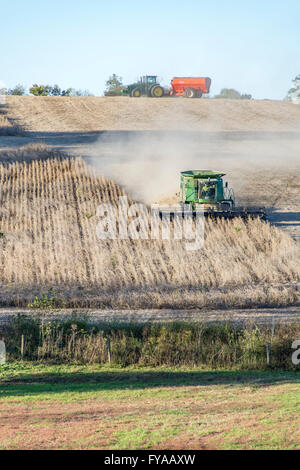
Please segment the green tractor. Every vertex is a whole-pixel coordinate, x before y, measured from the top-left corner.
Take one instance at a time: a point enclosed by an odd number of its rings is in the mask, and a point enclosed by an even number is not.
[[[174,210],[170,210],[161,208],[160,215],[169,214],[173,216],[177,214],[184,215],[184,205],[188,205],[190,209],[188,213],[192,212],[194,216],[203,211],[205,217],[232,219],[238,217],[245,219],[249,218],[259,218],[266,221],[266,212],[265,208],[259,208],[255,207],[247,208],[237,208],[235,204],[235,198],[233,190],[228,187],[228,183],[223,181],[224,173],[218,171],[204,170],[193,170],[191,171],[185,171],[181,173],[180,190],[180,202],[178,207]],[[198,210],[200,205],[201,211]]]
[[[132,84],[128,85],[128,86],[121,89],[122,94],[128,95],[136,98],[143,96],[154,97],[158,98],[163,97],[165,93],[164,89],[157,81],[157,76],[150,76],[146,75],[146,76],[141,77],[139,82]]]

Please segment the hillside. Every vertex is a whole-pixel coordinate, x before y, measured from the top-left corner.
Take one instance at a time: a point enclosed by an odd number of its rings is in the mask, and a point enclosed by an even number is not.
[[[178,189],[178,176],[180,171],[193,168],[223,169],[226,173],[230,185],[234,188],[238,204],[266,206],[271,220],[289,233],[296,239],[300,239],[300,189],[299,185],[300,163],[299,153],[300,145],[300,107],[289,102],[271,101],[240,101],[232,100],[168,98],[161,99],[116,97],[99,98],[89,97],[68,98],[56,97],[19,97],[9,96],[0,116],[0,157],[2,161],[13,160],[34,155],[39,159],[38,147],[15,153],[15,149],[31,144],[45,144],[54,149],[76,156],[81,156],[97,170],[98,174],[113,180],[121,185],[131,197],[147,202],[173,201]]]
[[[209,130],[216,131],[226,130],[251,131],[265,131],[278,130],[283,131],[300,130],[300,107],[287,102],[275,101],[222,100],[212,99],[191,100],[180,98],[172,98],[154,99],[146,98],[134,99],[126,97],[25,97],[8,96],[7,101],[10,115],[14,118],[29,131],[38,132],[90,132],[102,130],[144,130],[177,129]]]

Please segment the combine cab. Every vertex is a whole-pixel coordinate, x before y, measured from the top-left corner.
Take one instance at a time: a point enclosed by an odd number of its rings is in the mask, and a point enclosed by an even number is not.
[[[265,208],[259,208],[255,207],[247,208],[236,207],[234,193],[232,189],[228,187],[228,182],[224,184],[223,179],[225,173],[207,170],[195,171],[186,171],[181,173],[180,192],[180,202],[178,208],[173,210],[161,208],[160,213],[161,218],[165,214],[171,214],[171,216],[178,214],[184,215],[184,205],[188,205],[194,216],[197,216],[197,206],[199,211],[199,205],[201,208],[201,214],[204,210],[204,216],[212,218],[221,218],[232,219],[238,217],[245,219],[249,218],[259,218],[266,221],[266,213]]]

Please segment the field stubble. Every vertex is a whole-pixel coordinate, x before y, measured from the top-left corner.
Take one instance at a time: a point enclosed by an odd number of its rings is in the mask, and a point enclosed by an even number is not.
[[[1,101],[1,93],[0,96],[0,136],[18,136],[23,135],[23,131],[22,126],[17,123],[15,119],[11,118],[7,113],[7,107],[3,101],[3,98]]]
[[[204,249],[194,252],[187,252],[182,241],[144,240],[97,240],[96,227],[99,220],[95,213],[100,203],[110,202],[116,205],[119,196],[124,195],[124,190],[113,182],[95,174],[81,158],[67,158],[46,148],[30,146],[32,159],[28,161],[16,161],[0,164],[1,191],[0,195],[1,305],[26,306],[37,295],[52,287],[65,305],[70,307],[115,308],[196,308],[220,306],[237,307],[275,305],[290,305],[299,302],[300,258],[299,245],[285,233],[261,221],[250,221],[246,224],[239,220],[232,222],[206,223]],[[35,160],[36,154],[43,158]]]

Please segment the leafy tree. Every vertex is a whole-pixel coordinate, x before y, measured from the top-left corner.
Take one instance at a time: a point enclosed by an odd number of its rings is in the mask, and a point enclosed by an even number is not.
[[[21,96],[25,94],[26,90],[24,86],[19,84],[14,87],[15,88],[10,89],[4,88],[0,88],[0,95],[17,95]]]
[[[106,82],[106,89],[104,93],[105,96],[118,96],[122,95],[121,90],[123,84],[122,83],[122,77],[120,77],[115,74],[112,74]]]
[[[7,90],[7,94],[10,95],[22,96],[24,95],[26,90],[24,86],[20,84],[19,84],[14,87],[14,88]]]
[[[60,96],[61,94],[61,89],[56,83],[51,89],[50,94],[53,96]]]
[[[221,90],[220,94],[215,96],[215,98],[222,99],[239,99],[237,100],[244,99],[252,99],[252,95],[248,94],[242,94],[236,90],[234,89],[229,89],[225,88]]]
[[[71,88],[69,88],[65,90],[62,90],[61,95],[62,96],[71,96],[72,94],[73,89]]]
[[[72,90],[71,96],[94,96],[89,90],[85,90],[77,89],[79,90],[73,89]]]
[[[287,98],[285,98],[289,101],[298,102],[300,102],[300,75],[299,75],[295,77],[295,78],[292,82],[292,88],[288,91]]]
[[[40,85],[34,84],[29,90],[30,93],[35,96],[47,96],[50,94],[51,94],[52,87],[48,85]]]
[[[54,86],[46,85],[40,85],[34,84],[29,90],[30,93],[35,96],[60,96],[64,97],[71,96],[94,96],[87,90],[77,90],[71,87],[64,90],[62,90],[56,83]]]

